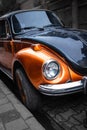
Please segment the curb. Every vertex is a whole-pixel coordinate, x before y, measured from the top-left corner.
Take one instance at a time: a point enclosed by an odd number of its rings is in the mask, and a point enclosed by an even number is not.
[[[6,86],[3,82],[3,81],[0,80],[0,116],[1,114],[0,119],[0,128],[2,128],[2,130],[6,129],[7,130],[45,130],[45,128],[40,124],[29,110],[18,100],[15,96]],[[9,115],[9,120],[8,118]]]

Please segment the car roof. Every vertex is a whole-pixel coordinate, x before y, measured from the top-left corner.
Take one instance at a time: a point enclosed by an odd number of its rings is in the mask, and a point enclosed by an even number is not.
[[[48,11],[50,10],[41,9],[37,9],[39,10],[21,10],[13,11],[1,16],[0,19],[8,18],[15,14],[23,12],[32,11]],[[51,12],[52,11],[50,11],[50,12]]]

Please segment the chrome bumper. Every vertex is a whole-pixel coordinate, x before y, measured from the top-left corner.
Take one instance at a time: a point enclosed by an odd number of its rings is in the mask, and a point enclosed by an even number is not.
[[[72,82],[62,84],[58,84],[48,85],[50,84],[40,85],[39,87],[39,91],[44,94],[47,95],[53,96],[64,95],[70,94],[83,91],[85,95],[87,91],[87,77],[83,77],[83,79],[78,81]]]

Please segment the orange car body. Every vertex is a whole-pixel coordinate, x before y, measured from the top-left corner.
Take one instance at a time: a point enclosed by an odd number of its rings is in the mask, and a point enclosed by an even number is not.
[[[3,43],[2,39],[0,42],[1,42],[5,45],[1,47],[0,48],[0,61],[1,65],[2,65],[6,68],[10,70],[12,75],[10,76],[13,76],[9,78],[15,79],[14,78],[14,70],[16,66],[17,62],[21,64],[23,67],[28,77],[33,85],[38,89],[38,86],[41,84],[57,84],[66,83],[66,82],[71,80],[74,81],[81,80],[83,76],[80,75],[76,73],[72,70],[70,68],[65,60],[56,53],[54,52],[50,49],[44,46],[40,45],[40,43],[36,43],[31,41],[29,41],[13,40],[8,42],[8,40]],[[43,75],[42,72],[42,67],[44,63],[45,62],[50,59],[52,59],[57,60],[61,67],[60,69],[60,73],[57,77],[57,78],[51,81],[46,79]],[[10,44],[10,48],[9,50],[9,46]]]

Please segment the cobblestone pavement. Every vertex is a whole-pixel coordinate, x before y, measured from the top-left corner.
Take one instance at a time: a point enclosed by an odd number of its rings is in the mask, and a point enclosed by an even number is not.
[[[87,105],[87,98],[84,94],[83,96],[83,93],[79,93],[79,94],[70,95],[66,96],[56,97],[50,97],[47,99],[46,97],[46,103],[44,105],[43,109],[48,115],[50,117],[58,124],[62,127],[63,130],[87,130],[87,128],[84,127],[84,125],[83,121],[86,117]]]
[[[0,130],[45,130],[42,126],[34,117],[29,110],[26,109],[22,104],[6,86],[0,79]]]

